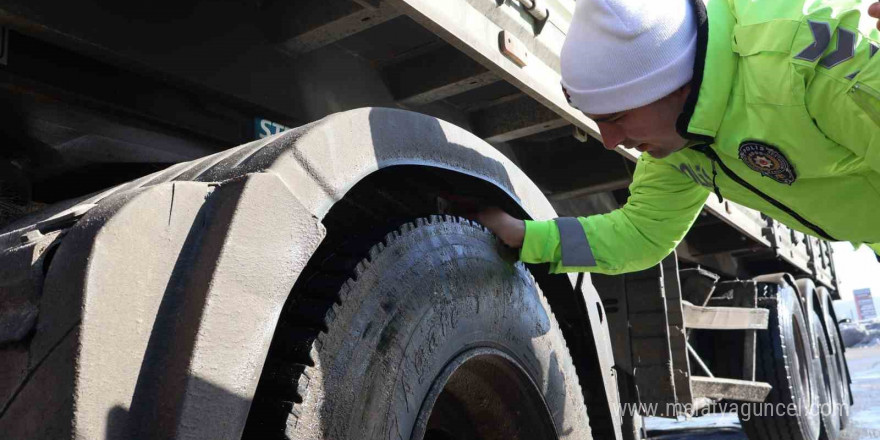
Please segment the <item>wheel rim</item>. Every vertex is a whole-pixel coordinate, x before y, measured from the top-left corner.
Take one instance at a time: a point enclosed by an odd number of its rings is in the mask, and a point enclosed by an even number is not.
[[[487,438],[553,440],[558,439],[552,417],[540,391],[518,362],[505,353],[493,348],[475,348],[462,353],[448,363],[444,369],[434,380],[421,408],[410,440],[466,440]]]

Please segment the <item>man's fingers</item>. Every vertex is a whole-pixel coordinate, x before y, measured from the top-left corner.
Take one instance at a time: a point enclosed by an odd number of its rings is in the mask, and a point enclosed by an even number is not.
[[[876,24],[877,29],[880,30],[880,2],[876,2],[869,6],[868,10],[868,14],[874,18],[878,18],[878,22]]]
[[[437,199],[437,209],[440,214],[448,214],[458,216],[465,216],[465,214],[479,210],[478,204],[474,200],[446,193],[442,193]]]

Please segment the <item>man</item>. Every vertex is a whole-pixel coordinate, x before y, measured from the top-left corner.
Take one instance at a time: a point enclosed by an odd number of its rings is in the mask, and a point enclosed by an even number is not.
[[[597,123],[606,149],[620,145],[641,151],[626,205],[610,214],[542,221],[521,221],[494,207],[478,212],[475,217],[509,245],[520,249],[520,260],[532,263],[551,262],[551,272],[587,271],[614,274],[646,269],[671,253],[693,223],[710,194],[756,209],[799,231],[829,240],[865,244],[880,252],[880,55],[880,23],[868,17],[880,18],[880,3],[822,0],[579,0],[561,55],[562,86],[570,103]]]

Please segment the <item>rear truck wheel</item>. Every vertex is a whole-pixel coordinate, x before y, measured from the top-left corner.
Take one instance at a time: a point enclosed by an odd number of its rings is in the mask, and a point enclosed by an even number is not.
[[[769,309],[769,322],[767,331],[758,331],[756,351],[756,380],[769,383],[773,388],[763,403],[742,404],[739,408],[739,416],[744,430],[750,440],[815,440],[819,438],[820,426],[818,380],[821,374],[812,358],[806,319],[794,289],[790,285],[761,283],[762,294],[759,298],[759,306]]]
[[[813,330],[816,340],[818,359],[814,360],[816,374],[821,375],[818,379],[818,391],[820,403],[820,410],[821,427],[820,438],[824,440],[837,440],[840,436],[840,423],[839,406],[840,398],[837,386],[839,380],[833,365],[833,360],[823,328],[821,318],[815,309],[812,313]]]
[[[342,439],[591,439],[584,399],[566,343],[545,298],[522,263],[512,263],[495,237],[476,223],[448,216],[434,216],[406,224],[369,249],[362,262],[343,252],[325,259],[311,280],[295,288],[275,334],[256,393],[243,438]],[[346,279],[334,288],[327,283],[344,271]]]
[[[838,403],[839,429],[844,430],[849,424],[851,401],[851,392],[849,386],[849,381],[848,372],[844,350],[845,348],[839,328],[831,311],[833,304],[830,299],[830,295],[825,290],[821,296],[827,303],[827,307],[823,308],[823,318],[830,337],[830,346],[833,350],[833,354],[830,363],[836,377],[836,382],[832,384],[837,387],[836,394]]]

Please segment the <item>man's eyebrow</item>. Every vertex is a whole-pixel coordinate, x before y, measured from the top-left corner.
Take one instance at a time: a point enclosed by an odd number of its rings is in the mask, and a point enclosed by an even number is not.
[[[624,114],[622,113],[624,112],[619,112],[614,114],[613,114],[603,117],[595,117],[591,118],[594,122],[599,123],[611,122],[612,121],[617,119]]]

